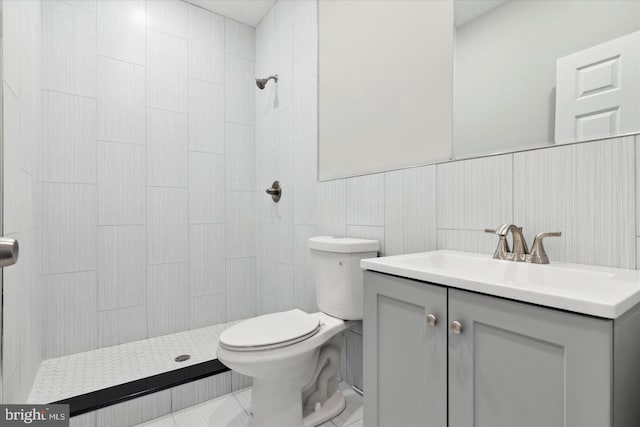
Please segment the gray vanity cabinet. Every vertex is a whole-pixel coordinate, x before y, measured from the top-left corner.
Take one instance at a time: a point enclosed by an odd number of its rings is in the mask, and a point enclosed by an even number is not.
[[[395,277],[365,272],[365,301],[363,330],[365,338],[363,345],[364,355],[364,425],[368,427],[380,426],[393,427],[411,427],[415,426],[446,427],[447,423],[447,293],[446,288]],[[437,320],[434,326],[428,326],[426,318],[431,313]]]
[[[593,317],[383,274],[366,270],[364,296],[364,426],[370,427],[640,427],[640,305],[614,320]],[[432,313],[439,319],[433,327],[428,324],[426,317]]]
[[[506,426],[529,427],[603,427],[611,425],[611,413],[612,321],[565,312],[454,289],[448,289],[449,322],[457,321],[463,326],[459,336],[450,331],[448,340],[449,372],[449,427],[487,427]]]

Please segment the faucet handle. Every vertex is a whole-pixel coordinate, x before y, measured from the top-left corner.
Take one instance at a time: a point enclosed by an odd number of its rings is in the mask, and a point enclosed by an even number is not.
[[[485,229],[484,231],[487,233],[495,234],[499,236],[499,240],[498,245],[493,255],[494,259],[506,260],[510,251],[509,245],[505,235],[499,234],[496,229]]]
[[[543,245],[543,239],[547,237],[559,237],[563,234],[560,232],[544,232],[539,234],[535,237],[530,254],[527,258],[527,262],[535,263],[540,264],[549,264],[549,259]]]

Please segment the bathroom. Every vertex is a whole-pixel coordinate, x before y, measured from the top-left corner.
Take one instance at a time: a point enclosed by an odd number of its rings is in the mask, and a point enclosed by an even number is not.
[[[640,242],[640,0],[188,0],[2,0],[1,236],[2,331],[0,404],[61,412],[70,426],[317,426],[329,427],[498,426],[638,426],[639,346]],[[257,359],[279,354],[277,380],[257,372]],[[304,351],[306,365],[297,372],[283,355]]]

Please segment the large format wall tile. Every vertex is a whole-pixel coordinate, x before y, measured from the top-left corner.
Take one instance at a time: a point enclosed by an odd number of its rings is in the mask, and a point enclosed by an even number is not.
[[[314,277],[312,268],[311,251],[309,247],[309,238],[319,235],[317,226],[300,225],[296,225],[294,237],[294,273],[295,295],[295,306],[309,313],[316,312],[317,308]]]
[[[635,140],[636,162],[636,198],[636,233],[640,238],[640,135],[636,135]],[[640,265],[637,266],[640,268]]]
[[[227,191],[226,196],[226,259],[238,258],[255,256],[256,251],[255,220],[254,216],[255,208],[255,193],[251,192]]]
[[[220,155],[200,152],[189,152],[189,220],[191,224],[220,223],[225,223],[224,161],[224,157]]]
[[[512,155],[503,155],[441,164],[437,165],[437,174],[438,214],[437,223],[439,229],[465,229],[482,230],[512,221],[513,187]],[[522,171],[518,170],[518,176],[522,176]]]
[[[42,88],[91,97],[96,97],[96,14],[80,8],[53,1],[44,1],[42,5],[42,49],[43,55]]]
[[[188,113],[188,88],[187,41],[166,34],[148,29],[146,33],[147,41],[146,62],[147,106],[177,112]]]
[[[296,95],[294,99],[294,137],[296,142],[317,134],[317,116],[318,112],[317,103],[317,55],[315,50],[308,52],[300,58],[295,61],[294,70],[294,91]]]
[[[178,0],[146,0],[146,26],[151,29],[174,36],[182,38],[187,38],[188,12],[188,3]]]
[[[189,150],[208,152],[223,154],[225,150],[224,102],[224,85],[213,83],[191,78],[189,81]]]
[[[256,315],[256,258],[239,258],[237,259],[228,259],[226,262],[226,274],[227,280],[226,303],[227,321],[231,321],[248,318]]]
[[[96,183],[96,103],[95,99],[46,90],[43,93],[43,166],[42,179],[47,182],[90,183]]]
[[[187,190],[183,189],[155,187],[147,187],[147,260],[148,264],[158,264],[184,262],[188,261],[188,240],[189,236]],[[182,287],[187,288],[184,284],[189,283],[185,281]]]
[[[225,228],[224,224],[199,224],[197,225],[190,225],[189,240],[189,281],[190,297],[195,297],[221,293],[225,293],[225,246],[222,244],[225,240]]]
[[[442,250],[453,250],[457,251],[489,254],[493,254],[497,246],[498,240],[497,236],[477,230],[458,230],[440,229],[437,233],[437,249]]]
[[[534,233],[546,231],[562,231],[562,237],[546,239],[545,247],[551,260],[629,268],[635,268],[634,186],[635,174],[633,137],[621,138],[520,153],[515,154],[514,168],[518,171],[514,183],[514,222],[524,227],[528,238],[532,240]]]
[[[394,255],[432,250],[436,249],[437,241],[437,206],[436,165],[431,165],[385,173],[385,255]]]
[[[99,225],[145,224],[146,189],[145,185],[146,179],[145,149],[141,146],[126,144],[98,142],[98,221]]]
[[[146,299],[144,305],[104,311],[99,312],[98,317],[98,347],[101,348],[125,343],[140,340],[146,338],[146,327],[147,323],[146,306]],[[143,283],[146,289],[146,282]]]
[[[385,200],[385,174],[381,173],[350,178],[346,180],[346,190],[347,206],[346,217],[348,225],[384,226],[385,222],[384,214],[385,210],[384,206]]]
[[[295,58],[298,58],[317,46],[317,2],[313,0],[301,0],[295,2],[294,11],[294,50]]]
[[[43,218],[42,231],[43,235],[42,268],[43,274],[95,270],[97,265],[97,205],[96,186],[83,184],[54,184],[44,183],[42,192],[43,204],[43,211],[47,213]]]
[[[225,51],[224,18],[218,15],[209,12],[197,6],[189,5],[188,17],[189,21],[188,31],[189,57],[189,75],[198,79],[219,83],[224,83],[224,63]]]
[[[317,208],[317,144],[315,136],[294,144],[294,179],[297,196],[294,201],[294,220],[295,224],[300,224],[315,225],[317,218],[316,210]]]
[[[147,185],[153,186],[188,187],[188,116],[184,114],[149,108],[147,112]]]
[[[43,276],[47,316],[45,328],[46,345],[45,350],[45,358],[49,358],[86,351],[97,348],[97,319],[98,313],[96,304],[97,296],[95,271],[49,275]]]
[[[146,6],[144,0],[112,0],[97,2],[97,54],[132,63],[145,65],[145,14]]]
[[[103,226],[98,228],[98,310],[105,310],[142,305],[146,304],[146,227],[142,225],[134,225],[132,226]]]
[[[145,144],[145,115],[146,111],[145,100],[145,67],[103,57],[98,57],[98,89],[97,94],[98,130],[98,140],[138,144]]]
[[[170,263],[172,264],[152,265],[148,266],[147,281],[147,336],[151,337],[183,331],[188,329],[189,319],[189,304],[188,287],[183,285],[188,283],[188,264],[184,263]]]
[[[255,78],[254,61],[229,54],[227,54],[225,61],[225,121],[241,124],[250,125],[255,125],[255,91],[257,90],[255,84]]]
[[[249,26],[240,23],[234,20],[226,18],[224,21],[225,31],[225,49],[226,53],[251,60],[255,60],[255,29]]]
[[[346,236],[346,180],[336,180],[321,182],[317,183],[317,215],[318,231],[320,235],[329,235],[339,237]]]
[[[224,292],[218,294],[189,298],[189,329],[193,329],[200,328],[217,324],[224,323],[226,316],[226,301]]]
[[[225,186],[227,190],[233,190],[254,191],[256,180],[256,171],[254,133],[254,127],[250,126],[227,123],[225,127]]]

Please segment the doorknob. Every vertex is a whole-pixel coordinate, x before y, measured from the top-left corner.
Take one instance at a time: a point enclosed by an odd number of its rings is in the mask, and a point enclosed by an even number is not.
[[[4,267],[12,265],[16,263],[18,259],[19,253],[19,248],[18,241],[14,239],[8,238],[0,238],[0,267]]]

